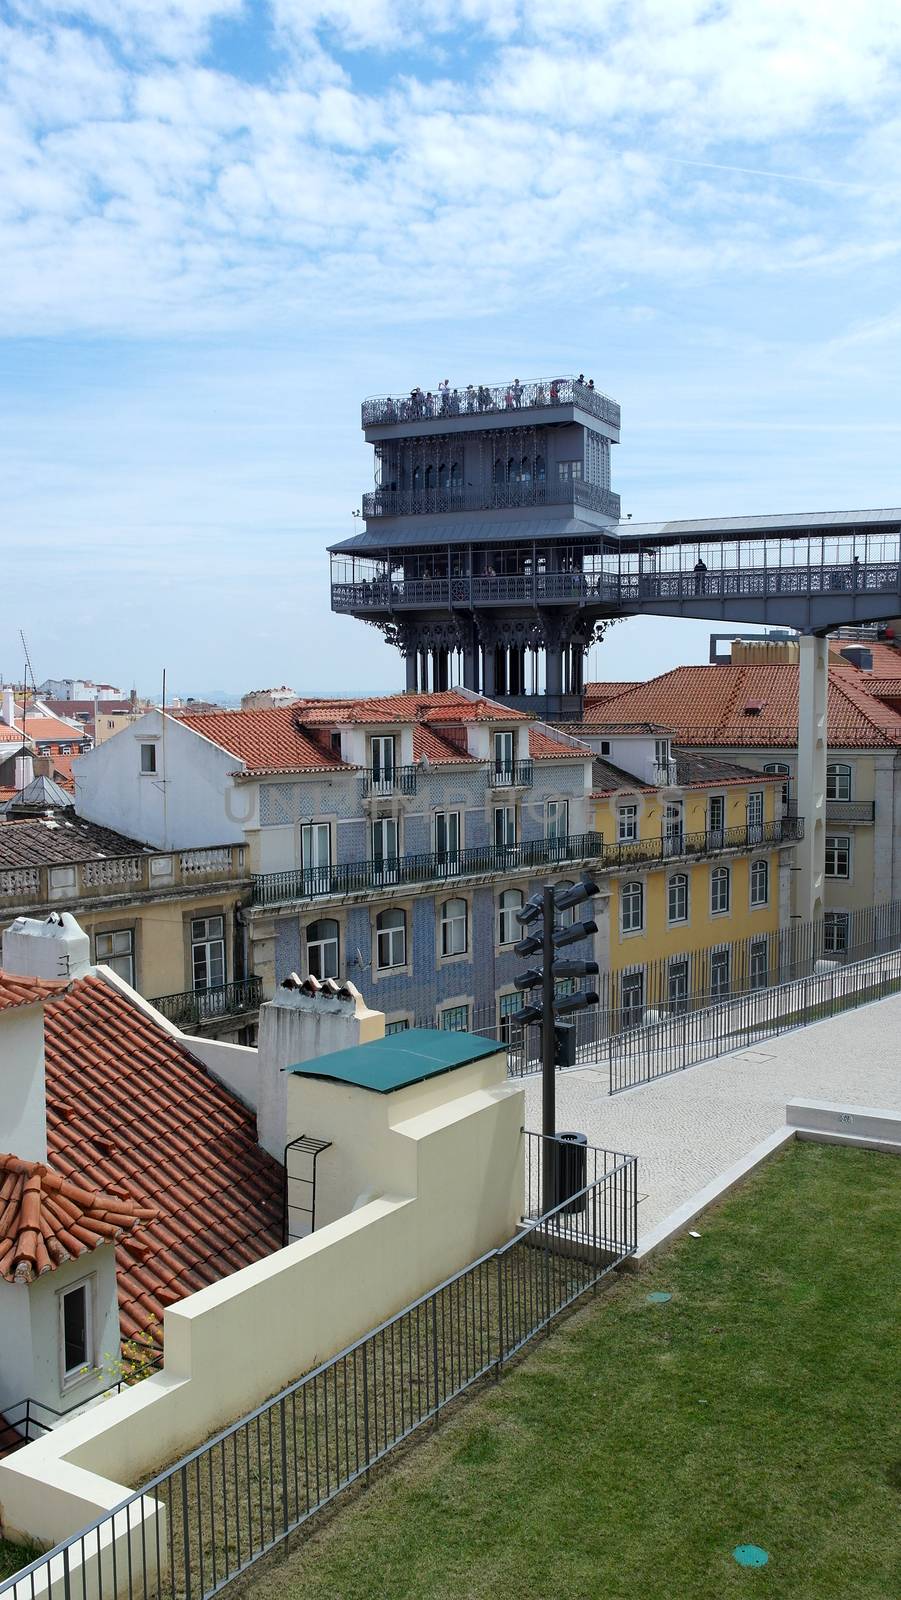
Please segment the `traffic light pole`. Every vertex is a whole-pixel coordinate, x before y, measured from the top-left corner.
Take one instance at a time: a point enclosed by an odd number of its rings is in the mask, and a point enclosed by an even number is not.
[[[553,886],[545,886],[543,890],[543,967],[542,990],[542,1113],[543,1153],[542,1212],[547,1213],[554,1207],[556,1188],[556,1150],[553,1143],[556,1133],[555,1097],[556,1093],[555,1028],[554,1002],[555,986],[553,971],[554,957],[555,899]]]

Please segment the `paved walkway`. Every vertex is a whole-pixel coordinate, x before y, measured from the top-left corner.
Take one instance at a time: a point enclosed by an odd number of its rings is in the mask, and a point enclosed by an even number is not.
[[[607,1072],[587,1067],[557,1076],[557,1128],[585,1132],[592,1144],[639,1155],[639,1238],[785,1122],[786,1101],[799,1097],[901,1111],[901,996],[894,996],[696,1066],[610,1097]],[[541,1126],[540,1077],[526,1078],[527,1126],[537,1130]]]

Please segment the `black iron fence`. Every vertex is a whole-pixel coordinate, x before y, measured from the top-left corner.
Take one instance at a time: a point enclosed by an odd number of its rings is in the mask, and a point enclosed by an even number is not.
[[[416,765],[405,765],[378,769],[373,767],[364,773],[361,780],[361,790],[363,797],[373,796],[389,796],[395,794],[411,795],[416,794],[419,769]]]
[[[530,479],[526,481],[497,483],[489,482],[477,487],[452,484],[437,488],[381,489],[364,492],[361,512],[365,519],[410,514],[420,515],[477,510],[488,510],[567,503],[589,508],[618,520],[621,507],[620,496],[605,486],[582,479],[568,480]]]
[[[424,391],[416,388],[407,395],[372,397],[361,403],[361,425],[367,427],[431,419],[502,412],[511,413],[526,409],[555,407],[566,404],[576,404],[584,411],[618,429],[621,421],[620,405],[587,383],[571,377],[542,379],[521,383],[517,380],[498,385],[482,385]]]
[[[0,1594],[19,1600],[92,1600],[105,1594],[135,1600],[207,1600],[302,1525],[482,1377],[500,1377],[506,1363],[559,1314],[635,1251],[637,1240],[637,1158],[592,1151],[594,1177],[547,1214],[526,1221],[509,1242],[480,1258],[157,1476],[109,1512],[0,1585]]]
[[[486,771],[486,786],[491,787],[529,787],[533,784],[534,768],[531,760],[523,760],[491,764]]]
[[[177,1027],[194,1026],[221,1018],[257,1010],[263,1001],[262,980],[256,975],[208,989],[181,992],[154,998],[150,1003]]]

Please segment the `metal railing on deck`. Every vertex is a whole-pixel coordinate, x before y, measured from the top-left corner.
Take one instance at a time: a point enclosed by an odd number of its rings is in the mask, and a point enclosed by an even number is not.
[[[621,408],[616,401],[576,378],[568,377],[491,385],[467,386],[462,389],[432,392],[417,389],[406,395],[373,397],[366,399],[361,406],[361,423],[364,428],[433,419],[444,419],[459,416],[475,416],[501,412],[515,416],[518,411],[572,404],[616,428],[620,428]]]
[[[73,1600],[89,1593],[134,1600],[207,1600],[371,1470],[401,1443],[482,1378],[501,1375],[505,1364],[554,1318],[635,1251],[637,1242],[637,1158],[595,1151],[596,1178],[568,1194],[566,1202],[524,1224],[506,1244],[475,1261],[160,1474],[101,1517],[1,1584],[0,1593],[16,1600]]]
[[[532,760],[523,760],[489,765],[486,774],[486,783],[488,787],[496,788],[503,787],[528,787],[532,785],[534,772]]]
[[[155,998],[150,1003],[176,1026],[198,1025],[205,1022],[258,1009],[262,1001],[262,980],[257,975],[222,985],[201,990],[186,991]]]
[[[378,769],[372,768],[365,772],[361,779],[361,791],[364,798],[372,796],[389,796],[395,794],[412,795],[416,793],[419,768],[415,764]]]

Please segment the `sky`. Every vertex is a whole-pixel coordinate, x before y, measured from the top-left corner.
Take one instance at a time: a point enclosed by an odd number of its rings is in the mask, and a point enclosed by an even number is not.
[[[21,675],[23,630],[37,678],[83,675],[158,696],[164,667],[170,693],[230,693],[287,681],[300,692],[396,689],[403,665],[374,628],[329,614],[327,545],[356,531],[353,512],[373,478],[358,407],[367,394],[581,371],[623,405],[622,441],[613,454],[613,484],[634,520],[901,504],[901,5],[889,0],[325,0],[0,0],[0,678]],[[706,624],[640,619],[619,624],[591,655],[591,676],[633,679],[708,656]]]

